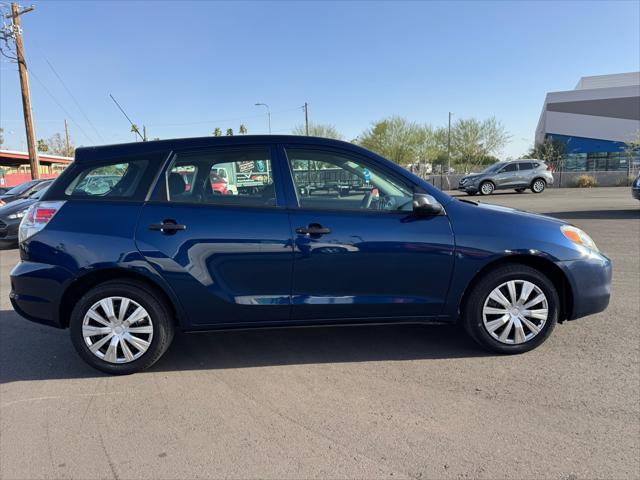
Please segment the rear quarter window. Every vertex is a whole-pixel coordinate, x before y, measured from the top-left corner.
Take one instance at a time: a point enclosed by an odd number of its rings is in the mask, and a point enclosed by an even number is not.
[[[96,163],[86,162],[74,164],[58,178],[46,194],[46,200],[67,199],[116,200],[128,200],[133,201],[144,200],[156,173],[161,167],[164,156],[155,154],[142,157],[118,159]]]

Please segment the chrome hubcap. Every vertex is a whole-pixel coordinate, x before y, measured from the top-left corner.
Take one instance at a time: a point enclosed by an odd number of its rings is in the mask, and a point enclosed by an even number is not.
[[[482,313],[484,327],[493,338],[504,344],[520,344],[529,341],[541,332],[548,318],[548,302],[546,296],[538,286],[531,282],[523,280],[512,280],[502,284],[494,289],[485,300]]]
[[[131,362],[143,355],[148,349],[151,343],[153,335],[153,325],[146,309],[133,300],[125,297],[107,297],[95,303],[86,313],[82,325],[82,333],[85,343],[91,352],[99,358],[108,362],[119,364]]]
[[[489,185],[488,183],[482,186],[482,192],[485,194],[489,194],[492,192],[493,188],[490,183]]]
[[[534,184],[534,189],[537,193],[538,192],[542,191],[543,187],[543,185],[542,181],[536,181]]]

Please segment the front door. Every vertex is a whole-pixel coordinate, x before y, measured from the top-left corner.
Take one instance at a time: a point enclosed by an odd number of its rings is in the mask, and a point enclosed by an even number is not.
[[[233,149],[177,152],[162,178],[155,199],[143,206],[137,229],[136,241],[140,251],[168,282],[186,309],[192,327],[220,324],[240,325],[255,322],[276,322],[288,320],[290,311],[290,286],[293,252],[289,221],[282,200],[277,168],[273,168],[271,147],[240,147]],[[262,174],[252,176],[246,184],[236,190],[218,187],[221,180],[218,168],[220,164],[239,171],[261,170]]]
[[[499,173],[495,176],[496,182],[496,187],[507,188],[518,186],[520,182],[519,180],[517,163],[510,163],[503,167]]]
[[[290,213],[295,252],[292,287],[292,318],[298,320],[327,319],[361,319],[423,317],[437,316],[442,310],[445,301],[453,266],[454,239],[447,215],[416,217],[412,211],[413,186],[369,159],[338,150],[302,148],[286,148],[295,194],[295,204]]]

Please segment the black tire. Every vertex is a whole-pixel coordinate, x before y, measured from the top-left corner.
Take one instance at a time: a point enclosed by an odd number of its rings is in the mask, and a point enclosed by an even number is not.
[[[490,181],[485,181],[480,184],[479,191],[481,195],[491,195],[495,190],[495,185]]]
[[[467,192],[466,191],[467,195],[472,196],[474,196],[478,193],[474,191],[475,192]]]
[[[171,343],[174,335],[175,327],[170,308],[163,299],[143,283],[132,280],[123,279],[102,283],[88,291],[77,303],[72,312],[70,320],[70,331],[72,343],[82,359],[96,369],[106,373],[122,375],[138,372],[150,367],[163,355]],[[105,298],[119,296],[126,297],[135,301],[148,312],[150,321],[153,327],[153,333],[149,347],[140,357],[127,363],[118,364],[109,362],[98,357],[90,351],[84,339],[82,331],[83,320],[88,310],[98,301]]]
[[[532,191],[532,192],[537,194],[541,193],[545,190],[546,186],[546,181],[542,178],[535,178],[531,183],[530,187]]]
[[[523,193],[525,190],[525,188],[518,188],[514,190],[518,193]]]
[[[466,297],[461,313],[461,321],[468,334],[480,345],[485,349],[492,352],[503,354],[515,354],[527,352],[541,345],[549,336],[553,330],[558,320],[560,309],[559,295],[554,285],[546,276],[536,269],[520,264],[509,264],[489,271],[474,284]],[[546,296],[548,307],[548,314],[545,324],[537,335],[523,343],[508,345],[493,338],[484,326],[482,313],[485,300],[494,289],[509,280],[526,280],[536,285]]]

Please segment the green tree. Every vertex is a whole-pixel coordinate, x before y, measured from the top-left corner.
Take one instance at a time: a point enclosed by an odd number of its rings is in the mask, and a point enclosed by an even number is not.
[[[37,150],[40,152],[47,152],[49,149],[49,147],[44,139],[39,139],[37,142]]]
[[[420,127],[415,122],[411,122],[399,116],[393,116],[376,122],[359,137],[358,143],[362,146],[373,151],[394,162],[403,165],[414,162],[417,155],[416,151],[420,136]]]
[[[487,157],[495,155],[500,152],[509,141],[510,136],[502,125],[495,117],[483,120],[472,119],[459,119],[452,125],[451,136],[451,155],[453,159],[467,171],[472,167],[482,164],[482,160]]]
[[[245,125],[244,124],[240,124],[239,128],[239,132],[241,135],[245,135],[247,133],[247,129]]]
[[[234,133],[232,128],[228,128],[226,131],[226,135],[229,136],[233,136],[234,134]]]
[[[70,139],[68,148],[67,146],[65,137],[60,133],[56,133],[50,137],[46,142],[50,154],[69,157],[73,157],[75,151],[75,147],[72,139]]]
[[[564,152],[565,152],[565,145],[563,142],[550,138],[546,138],[543,143],[536,144],[522,157],[525,158],[538,159],[554,166],[554,169],[559,170],[561,169],[561,164]]]
[[[216,127],[213,132],[213,135],[217,137],[222,136],[222,130],[220,128]]]
[[[328,138],[342,140],[345,138],[337,129],[334,125],[328,124],[317,124],[313,122],[309,124],[309,136]],[[292,131],[293,135],[297,135],[306,136],[306,128],[304,124],[302,124],[294,127]]]

